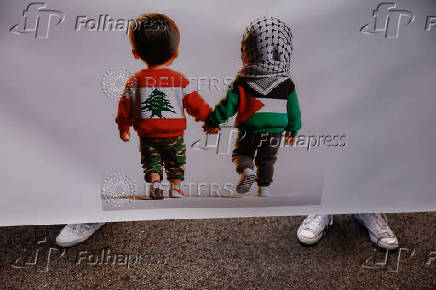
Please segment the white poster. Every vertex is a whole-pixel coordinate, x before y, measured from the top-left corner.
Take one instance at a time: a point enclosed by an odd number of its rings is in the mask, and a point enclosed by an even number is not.
[[[0,5],[0,67],[1,81],[0,118],[0,195],[0,225],[45,224],[179,218],[201,218],[288,215],[315,213],[394,212],[431,211],[436,210],[436,156],[433,151],[436,138],[434,109],[436,105],[436,4],[432,0],[387,2],[338,0],[330,1],[206,1],[52,1],[38,2],[3,0]],[[173,111],[187,120],[187,129],[183,132],[186,155],[184,179],[180,187],[184,194],[182,198],[167,198],[170,187],[165,174],[160,186],[165,198],[156,200],[148,198],[149,185],[145,183],[139,149],[139,137],[131,127],[130,142],[122,142],[116,121],[119,100],[129,77],[147,67],[143,61],[134,57],[127,26],[142,13],[162,13],[173,19],[180,32],[178,55],[167,68],[182,73],[200,95],[213,109],[227,94],[228,88],[243,66],[241,58],[241,41],[248,25],[258,19],[279,19],[291,28],[293,49],[290,64],[290,75],[298,97],[302,125],[292,145],[288,146],[281,139],[268,194],[257,196],[258,187],[254,179],[249,192],[241,194],[236,191],[240,177],[232,160],[238,129],[235,125],[236,114],[222,125],[218,135],[205,135],[202,122],[197,122],[175,98],[163,119]],[[263,101],[262,106],[269,109],[275,101]],[[241,99],[234,109],[241,110]]]

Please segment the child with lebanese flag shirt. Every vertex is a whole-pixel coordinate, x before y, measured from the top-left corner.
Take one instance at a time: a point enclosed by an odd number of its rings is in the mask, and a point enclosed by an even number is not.
[[[187,125],[185,111],[197,121],[205,121],[212,109],[203,99],[182,74],[171,69],[169,67],[178,56],[178,47],[180,36],[177,26],[168,16],[161,14],[142,14],[128,31],[134,57],[141,60],[146,64],[146,68],[135,73],[126,83],[124,92],[120,98],[116,120],[122,141],[128,142],[130,135],[130,126],[134,128],[140,139],[141,163],[143,168],[145,181],[150,183],[149,195],[151,199],[163,199],[163,192],[161,184],[164,169],[170,184],[169,197],[180,197],[183,193],[180,188],[181,181],[183,181],[186,161],[186,148],[183,137]]]

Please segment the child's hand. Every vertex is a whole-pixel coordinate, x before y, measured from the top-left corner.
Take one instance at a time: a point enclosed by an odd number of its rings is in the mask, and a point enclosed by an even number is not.
[[[218,134],[220,130],[219,128],[207,128],[209,129],[205,132],[208,134],[213,134],[211,135]]]
[[[285,138],[285,145],[289,146],[293,145],[295,138],[296,137],[292,137],[288,135],[286,135]]]
[[[212,128],[208,126],[205,124],[204,123],[203,128],[205,133],[208,134],[219,134],[217,133],[221,130],[218,128]]]
[[[125,142],[129,142],[130,138],[130,131],[128,130],[121,130],[120,133],[120,138]]]

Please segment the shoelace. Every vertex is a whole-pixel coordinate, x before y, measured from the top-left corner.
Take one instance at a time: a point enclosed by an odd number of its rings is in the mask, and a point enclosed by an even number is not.
[[[75,224],[71,227],[70,227],[73,232],[80,234],[84,232],[85,231],[90,229],[90,225],[85,223],[86,224]]]
[[[382,239],[387,238],[394,238],[395,236],[390,228],[389,229],[388,223],[388,219],[386,215],[384,214],[378,214],[376,219],[376,223],[380,230],[377,234],[378,234],[377,243],[378,246],[379,244],[379,243]]]
[[[388,225],[388,220],[386,215],[384,214],[377,214],[376,216],[375,223],[377,227],[378,231],[378,234],[383,235],[387,235],[392,236],[393,233],[392,232]]]
[[[314,221],[319,219],[323,219],[324,217],[320,215],[311,215],[313,216],[309,216],[304,220],[303,227],[304,229],[317,230],[317,226],[321,223],[320,222],[314,223]]]

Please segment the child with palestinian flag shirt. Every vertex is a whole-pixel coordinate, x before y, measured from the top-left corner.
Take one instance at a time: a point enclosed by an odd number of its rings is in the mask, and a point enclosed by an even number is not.
[[[235,126],[239,129],[239,132],[232,158],[236,166],[236,171],[241,177],[236,189],[238,193],[243,194],[249,192],[252,184],[256,181],[258,186],[257,196],[268,196],[271,192],[271,184],[273,180],[274,163],[277,159],[277,155],[283,133],[286,132],[286,143],[291,145],[301,126],[301,116],[295,86],[290,76],[290,62],[293,49],[292,42],[292,34],[290,29],[282,20],[271,17],[262,17],[251,23],[244,33],[241,48],[241,57],[243,66],[224,97],[206,119],[205,131],[210,133],[222,123],[226,123],[228,119],[236,114]],[[254,169],[254,164],[257,168],[257,175]]]

